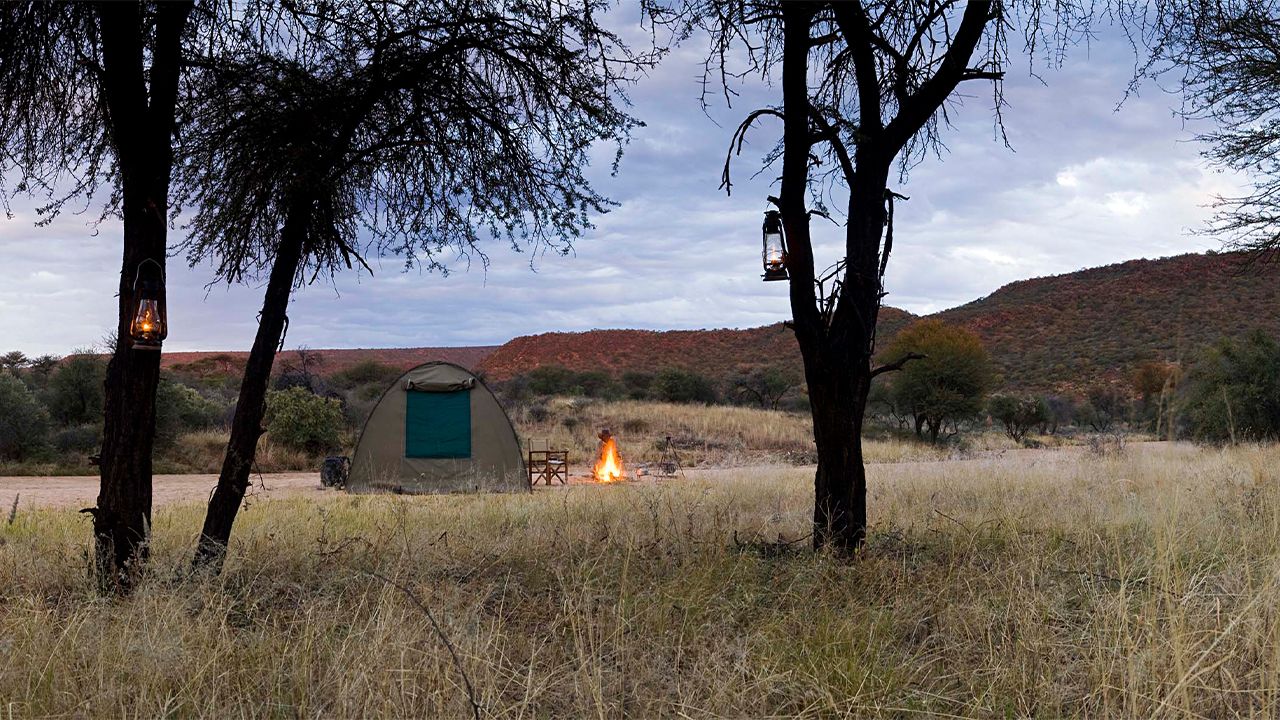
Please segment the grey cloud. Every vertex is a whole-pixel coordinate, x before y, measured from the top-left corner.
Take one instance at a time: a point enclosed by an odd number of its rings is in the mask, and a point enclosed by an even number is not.
[[[289,346],[344,347],[497,344],[519,334],[612,327],[666,328],[747,327],[778,321],[789,314],[784,285],[759,281],[759,227],[773,173],[751,178],[779,130],[766,119],[749,137],[748,149],[734,162],[734,195],[718,189],[728,138],[741,117],[753,107],[777,102],[778,88],[747,84],[730,110],[718,97],[705,115],[698,104],[701,47],[691,41],[633,88],[634,113],[648,124],[637,129],[616,177],[610,175],[611,148],[594,153],[591,174],[599,189],[620,203],[566,255],[514,253],[499,244],[489,248],[492,266],[448,275],[403,271],[399,258],[376,259],[374,276],[352,273],[302,289],[290,308]],[[1233,179],[1205,170],[1190,134],[1170,112],[1177,99],[1150,87],[1115,112],[1132,70],[1132,56],[1124,41],[1106,35],[1087,52],[1077,52],[1062,70],[1043,72],[1047,86],[1015,69],[1005,87],[1010,152],[994,137],[989,94],[976,86],[955,113],[957,127],[945,136],[948,152],[915,168],[900,190],[912,198],[897,208],[896,254],[890,266],[888,303],[925,313],[969,301],[1013,280],[1138,257],[1164,255],[1213,247],[1213,240],[1185,232],[1202,224],[1212,194],[1230,188]],[[101,338],[113,324],[120,226],[109,222],[92,238],[83,216],[66,216],[47,228],[33,228],[28,207],[23,217],[0,223],[0,254],[7,279],[0,288],[0,349],[63,353]],[[208,266],[188,270],[175,258],[169,281],[172,349],[243,349],[251,345],[261,287],[204,287],[212,275]],[[843,246],[839,228],[819,220],[814,230],[820,262],[833,262]]]

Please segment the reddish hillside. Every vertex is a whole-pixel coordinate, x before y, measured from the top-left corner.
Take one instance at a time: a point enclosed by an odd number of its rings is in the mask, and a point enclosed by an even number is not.
[[[327,376],[366,361],[372,361],[406,370],[424,362],[441,360],[455,363],[464,367],[474,369],[497,347],[491,346],[467,347],[365,349],[315,349],[308,352],[320,357],[319,373]],[[165,352],[162,357],[162,368],[202,375],[242,374],[248,352]],[[275,364],[276,370],[298,362],[297,350],[286,350],[277,357]]]
[[[741,365],[766,364],[785,364],[800,370],[800,359],[793,333],[779,323],[759,328],[674,331],[627,330],[595,330],[577,333],[550,333],[516,338],[497,349],[481,363],[480,368],[488,378],[501,381],[526,373],[540,366],[557,365],[576,371],[603,370],[615,375],[628,371],[653,371],[669,367],[678,367],[714,377],[726,375]],[[882,332],[893,333],[915,316],[894,308],[884,308],[881,318]]]
[[[934,315],[944,320],[971,328],[981,335],[1002,371],[1006,386],[1029,390],[1072,390],[1100,379],[1125,382],[1136,365],[1145,360],[1190,362],[1205,346],[1223,337],[1239,337],[1257,328],[1280,334],[1280,265],[1247,265],[1239,253],[1186,254],[1154,260],[1137,260],[1060,275],[1020,281],[1005,286],[985,298]]]
[[[933,316],[974,329],[985,340],[1009,389],[1031,391],[1072,391],[1101,379],[1124,383],[1137,364],[1145,360],[1190,361],[1207,345],[1223,337],[1237,337],[1258,328],[1280,335],[1280,265],[1245,267],[1239,254],[1223,253],[1133,261],[1066,274],[1014,282],[981,299]],[[600,330],[519,337],[499,347],[433,348],[314,351],[325,357],[319,372],[328,375],[367,359],[407,369],[426,360],[443,359],[484,372],[490,379],[505,380],[542,366],[559,365],[575,371],[602,370],[618,375],[629,370],[650,372],[667,367],[683,368],[720,378],[742,365],[781,363],[800,370],[800,359],[792,333],[780,324],[757,328],[679,331]],[[205,374],[241,372],[246,353],[165,353],[164,367]],[[881,314],[880,347],[916,316],[887,307]],[[276,367],[297,362],[293,351],[284,353]]]

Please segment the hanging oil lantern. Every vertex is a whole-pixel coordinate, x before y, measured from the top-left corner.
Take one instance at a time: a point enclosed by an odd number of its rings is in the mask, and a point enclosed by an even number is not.
[[[766,211],[763,226],[763,247],[762,256],[764,272],[763,279],[767,281],[787,280],[789,276],[786,266],[787,256],[787,247],[780,212],[776,210]]]
[[[130,335],[135,349],[144,350],[159,350],[167,334],[167,313],[165,300],[163,267],[153,259],[147,258],[139,265],[133,286],[133,295],[136,305],[130,327]]]

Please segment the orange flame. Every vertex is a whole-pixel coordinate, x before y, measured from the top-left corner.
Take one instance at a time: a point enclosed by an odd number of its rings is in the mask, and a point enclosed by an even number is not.
[[[594,478],[596,482],[605,483],[610,483],[622,480],[624,473],[622,460],[618,452],[616,440],[610,436],[602,439],[599,458],[594,467]]]

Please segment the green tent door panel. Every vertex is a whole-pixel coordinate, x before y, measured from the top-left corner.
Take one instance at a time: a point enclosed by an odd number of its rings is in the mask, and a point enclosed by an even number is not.
[[[469,390],[450,392],[422,392],[410,390],[406,392],[407,400],[405,427],[405,458],[470,458],[472,454],[471,447],[471,407]]]

